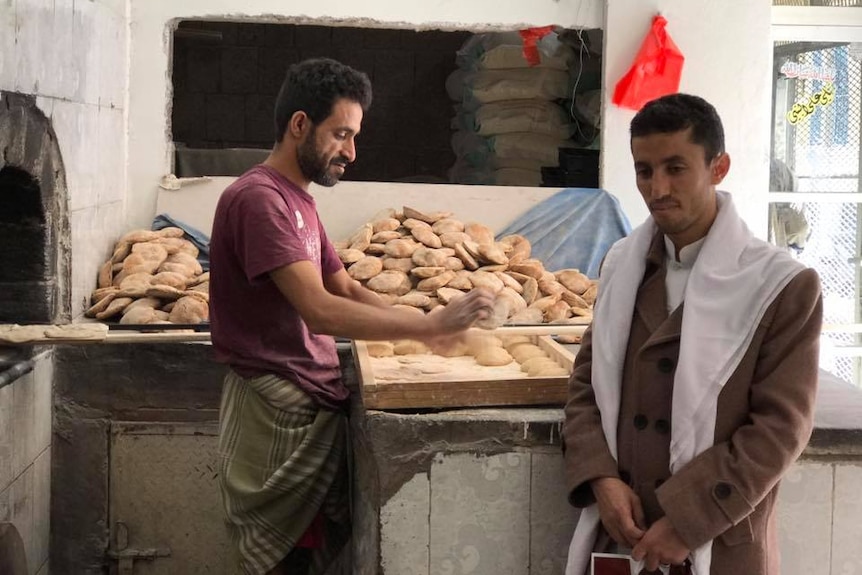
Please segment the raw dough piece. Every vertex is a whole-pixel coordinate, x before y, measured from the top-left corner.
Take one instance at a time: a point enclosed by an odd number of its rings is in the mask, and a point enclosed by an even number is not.
[[[392,342],[388,341],[367,341],[367,348],[369,356],[374,357],[389,357],[394,355],[394,346]]]
[[[503,347],[489,346],[481,351],[476,357],[476,361],[479,365],[486,366],[500,366],[507,365],[512,362],[513,358]]]
[[[564,368],[558,365],[556,366],[540,366],[527,373],[529,377],[545,377],[568,376],[569,372]]]
[[[518,344],[525,343],[532,343],[530,336],[524,335],[504,335],[501,339],[504,347],[508,350]]]
[[[414,340],[400,340],[394,344],[393,352],[397,355],[420,354],[424,354],[429,351],[425,344]]]
[[[535,370],[539,366],[559,366],[554,360],[547,356],[536,356],[521,362],[521,370],[526,373],[530,373],[531,370]]]
[[[522,344],[510,347],[511,353],[520,364],[531,358],[546,356],[546,353],[539,347],[533,344]]]
[[[452,357],[458,357],[470,355],[469,348],[465,342],[461,341],[458,341],[447,347],[437,350],[435,353],[440,356],[449,358]]]
[[[74,324],[54,325],[45,328],[44,335],[49,338],[62,339],[66,338],[71,339],[93,341],[100,341],[104,340],[108,332],[108,325],[100,323],[78,323]]]
[[[9,325],[0,325],[0,342],[13,343],[25,343],[38,340],[43,337],[46,326],[32,325],[22,325],[13,324]]]

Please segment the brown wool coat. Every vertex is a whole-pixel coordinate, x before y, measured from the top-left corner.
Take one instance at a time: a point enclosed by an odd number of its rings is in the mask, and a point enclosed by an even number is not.
[[[672,395],[684,304],[668,315],[666,309],[664,249],[661,234],[651,244],[644,278],[638,292],[624,367],[618,433],[619,463],[612,458],[603,434],[591,384],[591,328],[585,333],[570,382],[564,429],[566,477],[571,504],[580,508],[595,502],[588,482],[599,477],[620,477],[630,485],[642,500],[649,524],[666,515],[691,550],[713,540],[711,575],[779,575],[779,563],[775,506],[779,479],[805,448],[812,429],[822,311],[819,277],[811,268],[800,272],[769,305],[741,362],[723,388],[718,401],[714,446],[697,456],[673,476],[668,472]],[[604,531],[598,540],[608,542]]]

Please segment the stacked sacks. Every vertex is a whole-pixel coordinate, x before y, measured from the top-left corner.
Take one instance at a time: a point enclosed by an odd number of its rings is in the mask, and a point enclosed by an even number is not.
[[[112,256],[100,267],[96,288],[91,295],[91,307],[85,312],[85,316],[107,321],[118,320],[123,324],[195,324],[208,320],[209,272],[204,273],[197,259],[198,247],[183,238],[183,229],[168,227],[158,231],[138,230],[127,233],[116,243]]]
[[[458,183],[537,186],[542,182],[541,166],[554,167],[559,165],[558,148],[570,146],[575,128],[566,109],[558,104],[559,100],[569,97],[569,63],[573,55],[572,49],[560,43],[553,32],[538,42],[540,64],[532,67],[524,56],[522,40],[518,32],[475,35],[466,42],[456,57],[458,68],[447,80],[447,91],[456,104],[456,114],[452,122],[453,129],[452,146],[457,159],[449,174],[451,180]]]
[[[482,287],[496,294],[494,315],[485,327],[508,324],[564,323],[569,322],[587,323],[591,317],[597,284],[575,269],[560,270],[553,273],[545,269],[541,261],[530,257],[531,248],[528,239],[516,234],[506,236],[497,241],[489,228],[477,222],[465,223],[452,217],[452,212],[423,213],[406,205],[401,213],[388,209],[360,227],[348,240],[334,244],[349,275],[391,303],[419,314],[431,312],[476,287]]]

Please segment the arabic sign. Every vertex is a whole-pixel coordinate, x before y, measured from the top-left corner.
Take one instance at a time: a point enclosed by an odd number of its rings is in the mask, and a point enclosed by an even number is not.
[[[810,115],[814,113],[818,106],[825,106],[833,102],[835,97],[835,90],[833,84],[827,84],[818,92],[794,104],[788,112],[786,117],[791,124],[796,124]]]
[[[823,67],[807,64],[803,64],[788,61],[781,65],[780,72],[789,78],[807,79],[822,80],[830,83],[834,81],[836,74],[836,69],[829,67]]]

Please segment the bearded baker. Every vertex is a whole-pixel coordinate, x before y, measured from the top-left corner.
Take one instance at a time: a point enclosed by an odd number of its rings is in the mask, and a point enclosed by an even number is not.
[[[667,573],[702,575],[779,575],[775,505],[779,480],[804,449],[812,429],[822,311],[819,277],[784,252],[754,237],[736,212],[730,193],[715,190],[730,170],[722,124],[713,106],[699,97],[679,93],[649,102],[631,121],[631,147],[639,190],[652,216],[609,250],[602,268],[594,320],[584,337],[571,379],[564,431],[567,485],[571,505],[583,509],[570,548],[567,575],[584,575],[593,551],[629,553],[649,571],[663,567]]]

